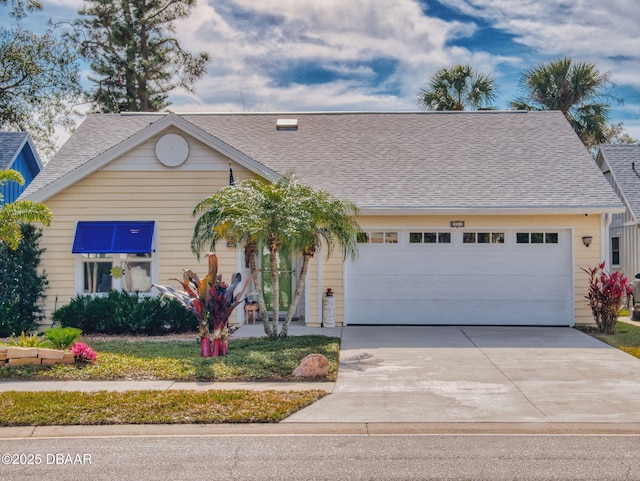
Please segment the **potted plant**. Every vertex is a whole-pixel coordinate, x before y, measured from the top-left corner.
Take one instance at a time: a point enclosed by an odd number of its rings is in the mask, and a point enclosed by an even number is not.
[[[207,254],[209,270],[206,276],[201,280],[191,269],[184,269],[183,280],[175,279],[183,286],[183,291],[177,290],[169,286],[153,285],[163,294],[175,298],[186,308],[193,312],[198,320],[202,357],[225,356],[228,351],[228,321],[234,309],[244,301],[243,295],[253,278],[258,274],[258,270],[246,281],[238,296],[234,296],[234,292],[240,283],[242,278],[240,273],[233,274],[230,286],[222,280],[222,276],[218,272],[218,259],[216,254]],[[211,340],[210,327],[212,323],[213,329],[213,352],[211,348]]]

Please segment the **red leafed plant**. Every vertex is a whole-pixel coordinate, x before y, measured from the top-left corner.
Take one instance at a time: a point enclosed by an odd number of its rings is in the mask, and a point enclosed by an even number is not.
[[[77,342],[71,346],[70,350],[74,355],[77,361],[86,362],[93,362],[97,359],[97,355],[96,351],[92,349],[89,345],[81,342]]]
[[[605,270],[605,264],[604,262],[591,269],[582,268],[589,276],[589,291],[586,297],[589,301],[593,316],[599,330],[608,334],[613,334],[621,304],[623,299],[628,299],[631,294],[631,289],[628,283],[628,279],[618,271],[609,274]]]
[[[244,301],[243,295],[252,281],[257,275],[258,271],[254,272],[245,283],[237,296],[234,294],[242,279],[240,273],[233,274],[230,285],[223,281],[221,276],[218,272],[218,259],[216,254],[207,253],[209,269],[207,275],[200,279],[191,269],[183,269],[183,280],[174,279],[182,285],[183,291],[177,290],[169,286],[154,284],[161,294],[177,299],[183,306],[195,314],[198,320],[201,340],[202,357],[223,356],[228,353],[228,339],[229,335],[228,326],[229,318],[236,307]],[[213,352],[211,352],[210,337],[211,325],[213,329]]]

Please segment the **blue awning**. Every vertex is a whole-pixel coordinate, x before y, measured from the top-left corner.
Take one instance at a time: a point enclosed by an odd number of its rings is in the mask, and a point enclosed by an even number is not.
[[[127,221],[99,222],[80,221],[77,225],[73,246],[72,253],[135,253],[135,254],[152,252],[152,245],[154,226],[154,221],[133,222]]]

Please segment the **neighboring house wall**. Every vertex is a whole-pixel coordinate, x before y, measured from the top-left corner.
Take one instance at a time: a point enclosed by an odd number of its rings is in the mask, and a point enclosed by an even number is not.
[[[24,179],[24,184],[21,185],[15,182],[9,182],[0,187],[0,193],[3,197],[0,200],[0,205],[14,202],[27,187],[39,172],[41,163],[32,149],[36,149],[29,140],[29,135],[22,133],[10,133],[4,132],[0,134],[0,149],[8,149],[0,153],[2,157],[0,164],[0,169],[11,169],[20,173]]]
[[[603,146],[597,157],[597,162],[605,177],[615,192],[622,201],[625,207],[625,212],[612,215],[609,233],[609,239],[612,245],[606,258],[607,265],[613,270],[622,272],[628,279],[633,279],[636,274],[640,272],[640,225],[630,206],[638,197],[635,185],[640,183],[640,178],[632,167],[633,158],[630,154],[636,154],[638,150],[638,145],[611,145]],[[629,192],[624,192],[621,186],[621,182],[629,188]],[[603,153],[606,152],[606,159]]]

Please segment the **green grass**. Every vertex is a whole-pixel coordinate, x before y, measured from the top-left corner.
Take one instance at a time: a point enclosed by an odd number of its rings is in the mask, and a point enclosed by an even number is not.
[[[327,394],[321,390],[300,392],[252,391],[176,391],[82,392],[0,392],[0,404],[2,408],[0,426],[90,425],[145,424],[241,423],[276,423]]]
[[[210,381],[293,381],[291,373],[305,356],[312,353],[324,354],[329,360],[329,378],[320,380],[336,380],[340,338],[321,336],[292,336],[283,340],[273,341],[263,338],[238,339],[229,341],[229,355],[221,358],[201,358],[199,344],[194,341],[127,341],[123,340],[87,341],[99,354],[96,363],[47,366],[20,366],[0,368],[0,379],[114,380],[119,379],[143,380]]]
[[[596,330],[592,330],[588,333],[606,343],[630,354],[636,357],[640,358],[640,327],[622,322],[617,322],[615,329],[615,333],[611,335],[601,333]]]

